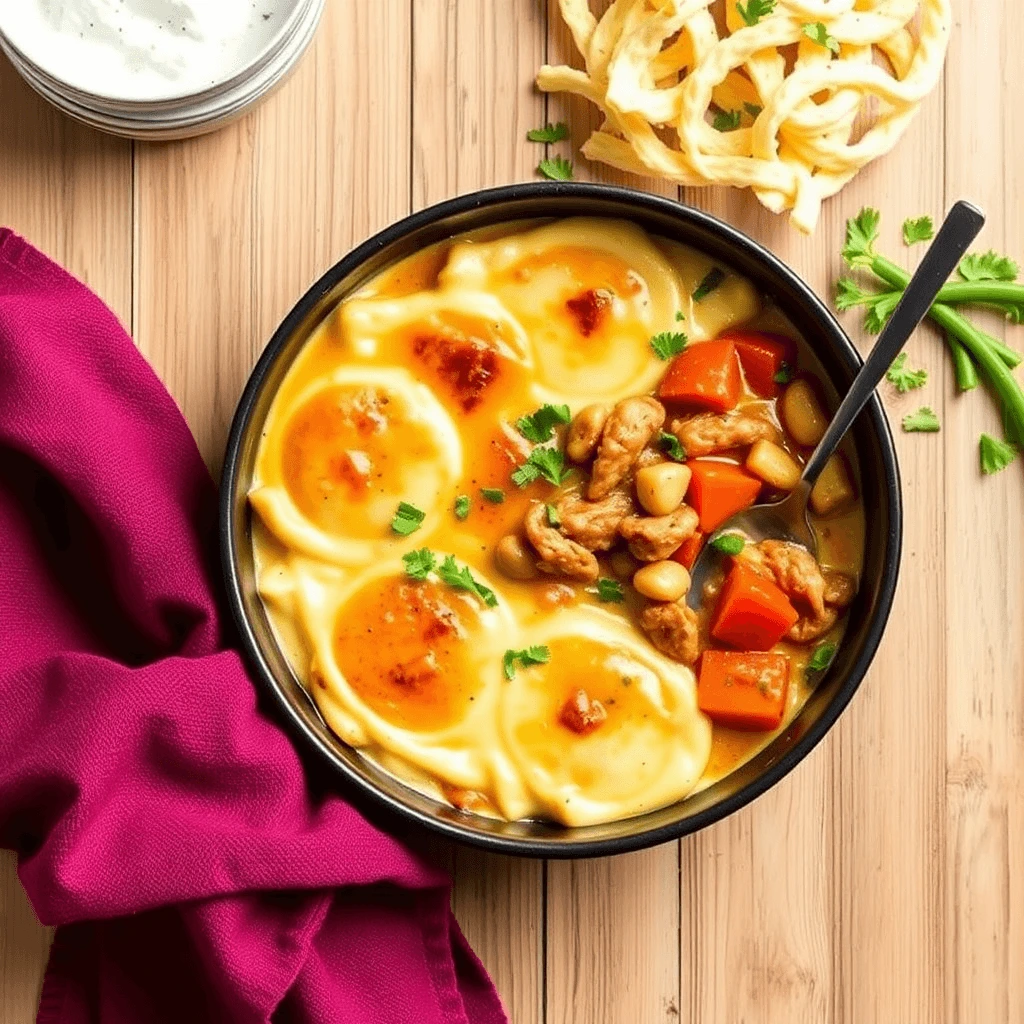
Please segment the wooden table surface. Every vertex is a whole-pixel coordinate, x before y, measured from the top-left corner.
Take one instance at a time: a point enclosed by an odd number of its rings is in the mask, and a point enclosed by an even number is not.
[[[646,852],[607,860],[543,864],[453,850],[456,912],[504,995],[513,1024],[935,1023],[994,1024],[1024,1020],[1024,478],[1020,462],[995,478],[978,475],[977,438],[982,429],[998,433],[998,416],[984,391],[958,397],[944,346],[935,331],[921,330],[911,344],[911,362],[931,370],[927,389],[902,398],[885,389],[891,417],[930,403],[944,423],[941,434],[897,436],[906,505],[906,536],[899,594],[879,655],[852,705],[815,753],[757,803],[701,834]],[[0,218],[88,282],[117,312],[183,409],[213,472],[217,472],[233,408],[251,366],[278,321],[316,276],[374,231],[417,208],[478,187],[531,179],[541,148],[524,142],[526,130],[547,120],[569,119],[576,145],[585,138],[593,117],[582,105],[541,97],[530,84],[537,66],[570,53],[552,0],[330,0],[317,41],[290,81],[259,110],[213,136],[169,145],[130,144],[77,126],[48,108],[0,61]],[[817,234],[806,239],[739,192],[684,190],[682,197],[745,230],[791,263],[823,295],[836,279],[844,220],[867,202],[882,208],[887,252],[909,261],[897,233],[904,216],[941,212],[958,196],[975,200],[989,215],[982,243],[1024,258],[1024,134],[1018,128],[1024,5],[996,0],[960,0],[944,79],[898,147],[827,204]],[[33,1018],[49,937],[34,919],[8,858],[0,871],[0,1023],[23,1024]],[[598,168],[577,165],[580,177],[623,180]],[[1008,341],[1024,349],[1024,328],[1009,328]],[[863,344],[852,314],[846,324]]]

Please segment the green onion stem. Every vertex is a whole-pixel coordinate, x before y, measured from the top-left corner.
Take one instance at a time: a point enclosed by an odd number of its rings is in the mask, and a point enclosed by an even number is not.
[[[964,346],[987,376],[1002,404],[1007,441],[1024,447],[1024,394],[992,339],[948,306],[937,302],[931,308],[929,315],[935,322]],[[881,279],[896,288],[906,288],[911,276],[906,271],[882,256],[873,255],[870,267]]]
[[[953,335],[947,332],[945,336],[952,353],[954,364],[955,377],[958,390],[966,391],[975,389],[979,383],[975,366],[969,354],[961,342]]]

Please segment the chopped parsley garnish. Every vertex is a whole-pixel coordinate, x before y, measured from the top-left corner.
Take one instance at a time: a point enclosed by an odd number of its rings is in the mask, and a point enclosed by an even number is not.
[[[744,538],[737,534],[725,534],[715,538],[711,542],[711,546],[723,554],[732,555],[737,555],[744,549],[745,543]]]
[[[1011,259],[991,251],[979,254],[967,254],[961,261],[958,268],[959,276],[966,281],[1014,281],[1018,274],[1018,265]]]
[[[918,242],[931,240],[934,236],[934,228],[932,218],[926,215],[916,218],[909,218],[903,222],[902,231],[904,243],[909,246]]]
[[[527,439],[534,443],[541,443],[550,440],[554,427],[558,424],[567,424],[571,422],[571,414],[568,405],[559,405],[545,404],[530,415],[521,417],[516,422],[517,430]]]
[[[720,132],[729,132],[739,129],[741,122],[741,111],[736,109],[726,111],[722,110],[715,113],[713,120],[713,125],[714,129]]]
[[[803,34],[817,44],[829,50],[834,54],[838,54],[840,50],[840,44],[835,38],[829,34],[825,25],[820,22],[803,24],[802,29]]]
[[[563,452],[558,449],[549,447],[538,447],[532,451],[526,463],[517,468],[511,475],[512,481],[520,488],[525,487],[541,477],[556,486],[560,485],[572,470],[565,468]]]
[[[561,518],[557,508],[554,504],[548,503],[545,505],[547,521],[550,526],[555,529],[561,528],[562,523]]]
[[[832,643],[823,643],[816,647],[809,660],[807,666],[807,670],[811,672],[821,672],[828,668],[832,661],[836,652],[836,645]]]
[[[459,495],[456,499],[454,505],[454,513],[457,519],[463,521],[467,519],[470,513],[471,505],[471,498],[467,495]]]
[[[624,592],[622,584],[616,579],[603,577],[598,579],[596,589],[597,595],[600,601],[608,603],[620,603],[624,601]]]
[[[979,447],[980,453],[980,463],[982,472],[987,475],[999,472],[1013,462],[1017,454],[1016,448],[1007,442],[994,438],[984,432],[980,437]]]
[[[773,376],[773,380],[776,384],[783,385],[787,385],[792,382],[794,375],[793,368],[787,362],[783,361],[780,365],[779,369]]]
[[[678,323],[685,320],[685,314],[681,311],[677,310],[675,314],[675,319]]]
[[[651,348],[660,359],[667,360],[681,353],[687,346],[687,335],[682,332],[661,332],[650,339]]]
[[[573,163],[561,156],[557,156],[541,160],[536,170],[544,176],[553,180],[573,180]]]
[[[482,584],[473,577],[468,567],[459,568],[453,556],[448,555],[436,570],[440,580],[452,588],[468,591],[481,600],[486,607],[494,607],[497,603],[497,597],[491,589]]]
[[[748,102],[744,102],[744,108],[749,115],[756,120],[764,108],[760,105]]]
[[[481,495],[489,502],[496,504],[500,504],[504,502],[505,498],[505,493],[502,489],[496,488],[481,488]]]
[[[527,137],[528,141],[540,143],[555,143],[568,138],[569,134],[568,125],[564,122],[559,122],[555,124],[548,123],[545,127],[533,129],[527,132]]]
[[[749,0],[745,6],[740,2],[736,2],[736,9],[747,26],[756,26],[761,18],[773,12],[776,5],[776,0]]]
[[[687,455],[685,448],[679,440],[677,436],[666,431],[661,431],[657,442],[658,448],[662,451],[672,460],[678,462],[682,462],[686,461]]]
[[[436,557],[429,549],[425,548],[406,553],[403,557],[407,575],[416,580],[423,581],[436,568]]]
[[[550,661],[551,655],[550,649],[544,645],[536,645],[519,650],[508,649],[503,656],[503,668],[506,679],[511,680],[515,677],[517,666],[523,668],[534,665],[544,664]]]
[[[717,289],[724,281],[727,274],[719,268],[713,267],[705,276],[694,291],[692,297],[694,301],[700,301]]]
[[[905,416],[902,421],[902,429],[906,432],[937,432],[941,429],[939,419],[932,409],[928,407],[922,407],[915,413]]]
[[[391,524],[391,529],[400,536],[406,536],[410,535],[420,528],[425,518],[425,512],[408,502],[400,502]]]
[[[921,387],[926,383],[928,375],[925,369],[915,370],[907,369],[905,365],[908,357],[905,352],[898,355],[886,373],[886,379],[902,394]]]

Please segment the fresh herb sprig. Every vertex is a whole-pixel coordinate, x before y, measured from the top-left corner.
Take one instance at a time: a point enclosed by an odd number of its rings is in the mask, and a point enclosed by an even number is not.
[[[435,554],[428,547],[407,553],[403,558],[407,575],[417,581],[425,581],[433,573],[443,582],[454,589],[464,590],[474,595],[487,607],[496,607],[497,597],[493,590],[476,580],[467,566],[459,567],[454,557],[448,554],[439,565]]]
[[[1010,370],[1021,361],[1020,355],[977,327],[953,307],[976,304],[998,308],[1013,322],[1024,322],[1024,286],[1016,282],[1017,268],[1013,261],[994,252],[966,256],[958,268],[961,280],[946,284],[939,292],[928,316],[944,331],[952,347],[958,387],[967,391],[977,383],[974,365],[981,372],[996,395],[1002,410],[1006,443],[1017,449],[1024,447],[1024,392]],[[863,291],[855,281],[844,279],[837,285],[836,304],[842,310],[865,304],[868,308],[868,328],[883,323],[899,301],[910,280],[910,273],[876,251],[880,218],[878,211],[868,208],[847,223],[846,243],[841,254],[850,267],[870,270],[888,290],[881,292]],[[927,417],[918,421],[915,414],[909,418],[912,429],[938,429]]]

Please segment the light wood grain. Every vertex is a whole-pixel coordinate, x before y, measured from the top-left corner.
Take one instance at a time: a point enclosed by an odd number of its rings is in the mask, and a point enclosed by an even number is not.
[[[700,835],[641,854],[600,861],[543,865],[445,848],[438,855],[454,867],[454,910],[503,992],[513,1024],[861,1024],[869,1021],[1015,1024],[1024,1018],[1024,581],[1024,476],[1019,467],[983,480],[977,469],[977,435],[998,430],[998,418],[987,394],[956,395],[941,337],[922,329],[911,343],[910,360],[931,370],[927,390],[900,398],[884,390],[892,419],[927,403],[943,418],[941,435],[897,435],[906,503],[905,558],[895,612],[878,656],[852,707],[816,752],[759,802]],[[525,142],[526,129],[547,120],[569,119],[573,138],[555,151],[571,155],[597,121],[584,103],[537,95],[530,83],[537,64],[571,53],[553,0],[330,0],[317,42],[290,80],[259,110],[210,138],[157,146],[131,145],[76,126],[45,106],[0,62],[0,218],[90,283],[120,315],[183,408],[210,466],[216,471],[233,407],[251,365],[277,322],[311,281],[359,240],[415,208],[482,186],[529,179],[545,148]],[[983,243],[1024,257],[1024,140],[1016,127],[1024,8],[994,0],[961,0],[945,79],[898,148],[827,205],[816,236],[805,240],[740,192],[686,190],[682,198],[739,226],[785,258],[824,296],[838,274],[843,222],[866,202],[882,208],[884,249],[910,266],[919,256],[897,238],[903,216],[938,214],[958,195],[973,198],[990,214]],[[7,856],[0,858],[0,1024],[26,1024],[33,1014],[50,934],[34,920]],[[1024,332],[990,319],[990,327],[1020,349]],[[577,159],[578,177],[625,180]],[[852,313],[843,319],[863,351],[871,344]]]

